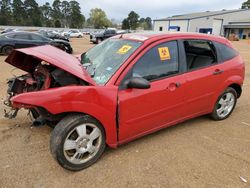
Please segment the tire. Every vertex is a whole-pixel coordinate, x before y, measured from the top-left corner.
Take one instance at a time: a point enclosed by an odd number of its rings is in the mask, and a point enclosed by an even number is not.
[[[50,149],[53,156],[62,167],[68,170],[74,171],[78,171],[86,168],[90,166],[96,162],[100,158],[104,151],[106,146],[105,139],[106,141],[104,128],[102,126],[97,120],[87,115],[74,114],[67,116],[58,123],[52,132],[50,140]]]
[[[211,112],[211,117],[213,120],[220,121],[225,119],[229,117],[233,111],[236,105],[237,101],[237,93],[234,88],[229,87],[220,95],[216,103],[212,113]]]
[[[13,48],[15,47],[11,46],[7,45],[9,46],[5,46],[2,48],[2,52],[4,55],[8,55],[15,49]]]
[[[102,42],[101,38],[97,38],[96,40],[96,44],[98,44]]]

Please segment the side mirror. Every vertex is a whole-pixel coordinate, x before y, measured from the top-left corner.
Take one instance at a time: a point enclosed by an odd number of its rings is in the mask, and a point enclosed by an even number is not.
[[[130,79],[125,82],[125,84],[127,87],[128,88],[143,89],[148,89],[152,86],[150,86],[150,82],[143,78],[139,77],[134,77]]]

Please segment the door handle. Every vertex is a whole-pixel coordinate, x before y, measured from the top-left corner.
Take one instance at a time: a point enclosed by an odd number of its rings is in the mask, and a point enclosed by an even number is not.
[[[223,73],[224,71],[225,70],[216,69],[213,73],[213,75],[218,75]]]
[[[177,83],[170,83],[166,89],[170,91],[173,91],[181,86],[181,83],[179,82],[175,82]]]
[[[181,83],[180,82],[176,82],[175,84],[178,89],[181,85]]]

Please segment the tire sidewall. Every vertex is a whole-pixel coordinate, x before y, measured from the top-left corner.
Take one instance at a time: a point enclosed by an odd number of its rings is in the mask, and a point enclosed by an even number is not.
[[[214,109],[212,113],[212,118],[216,120],[222,120],[226,119],[231,115],[235,108],[237,101],[237,92],[235,91],[236,90],[230,87],[228,87],[219,97],[216,102]],[[234,103],[233,107],[231,111],[227,116],[223,117],[223,118],[218,115],[217,111],[220,99],[227,93],[230,93],[234,95]]]
[[[4,46],[2,51],[4,55],[9,55],[14,49],[14,47],[12,46]],[[6,53],[6,51],[8,48],[12,50],[8,53]]]
[[[101,38],[97,38],[96,41],[97,44],[100,44],[102,42]]]
[[[73,121],[67,122],[64,125],[64,119],[60,121],[54,129],[51,135],[51,139],[50,144],[51,152],[53,156],[58,162],[61,166],[69,170],[74,171],[78,171],[86,168],[90,166],[98,160],[101,156],[105,149],[106,144],[105,141],[106,140],[105,136],[105,132],[103,128],[99,122],[93,118],[89,116],[72,116]],[[84,124],[82,123],[90,123],[94,124],[100,129],[102,136],[101,146],[100,146],[99,150],[94,157],[85,163],[81,164],[74,164],[69,162],[66,158],[64,154],[64,144],[65,140],[70,132],[76,127],[80,124]],[[68,119],[71,117],[67,117]]]

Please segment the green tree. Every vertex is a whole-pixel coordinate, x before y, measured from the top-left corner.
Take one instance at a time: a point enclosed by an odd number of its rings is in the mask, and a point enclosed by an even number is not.
[[[140,18],[139,23],[140,27],[141,27],[145,30],[151,30],[152,28],[152,19],[149,17],[145,18]]]
[[[25,0],[24,3],[25,10],[27,15],[26,23],[27,25],[36,26],[42,26],[41,18],[42,18],[41,12],[37,3],[35,0]]]
[[[11,6],[11,1],[9,0],[1,0],[0,3],[0,25],[9,25],[13,23],[10,21],[12,21]]]
[[[147,25],[147,29],[145,30],[151,30],[152,28],[152,19],[150,17],[146,17],[145,21]]]
[[[42,16],[42,22],[44,26],[49,27],[53,26],[52,21],[52,9],[49,3],[47,2],[42,6],[40,8]]]
[[[70,15],[71,10],[70,3],[67,1],[62,1],[61,6],[62,18],[62,22],[64,27],[69,27]]]
[[[129,23],[130,29],[135,30],[136,30],[137,26],[138,28],[139,18],[140,17],[136,12],[132,11],[129,13],[129,14],[127,19]]]
[[[61,23],[60,20],[55,20],[54,25],[56,28],[60,28],[61,27]]]
[[[94,26],[94,27],[98,29],[108,27],[111,25],[111,21],[107,18],[106,14],[102,9],[96,8],[95,9],[91,9],[90,12],[90,17],[88,21],[89,24]]]
[[[141,24],[145,22],[145,18],[140,18],[139,23]]]
[[[242,3],[242,7],[240,8],[245,9],[246,9],[250,8],[250,0],[246,0],[248,1]]]
[[[16,25],[23,25],[25,24],[24,19],[25,21],[26,14],[23,2],[20,0],[13,0],[12,6],[12,10],[13,24]]]
[[[122,22],[122,29],[126,30],[130,29],[129,23],[127,18],[125,18]]]
[[[54,0],[52,4],[52,18],[55,24],[57,21],[57,25],[59,20],[60,24],[61,25],[62,14],[61,9],[61,1],[59,0]]]
[[[83,27],[85,21],[85,17],[81,14],[81,10],[80,5],[77,1],[73,0],[69,2],[70,6],[70,16],[69,14],[70,26],[72,28],[78,28]]]

